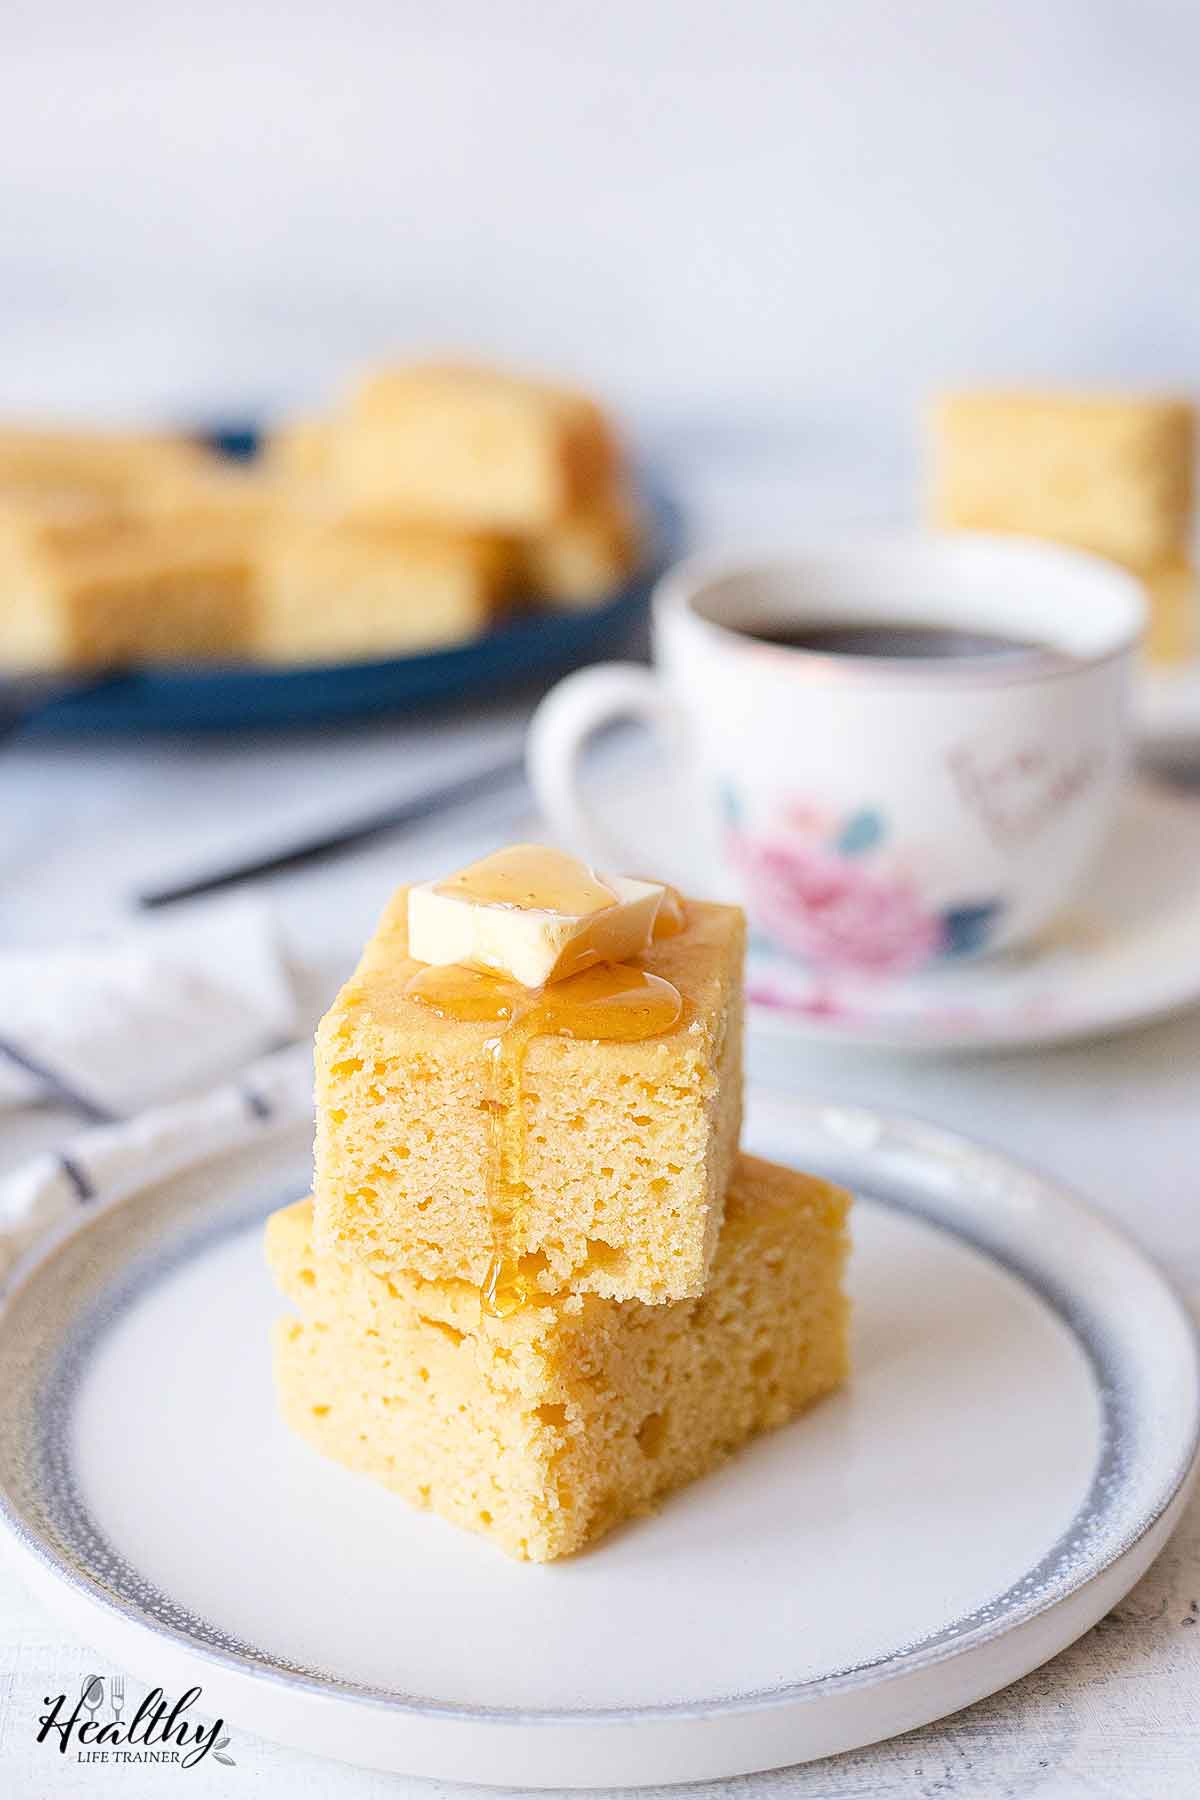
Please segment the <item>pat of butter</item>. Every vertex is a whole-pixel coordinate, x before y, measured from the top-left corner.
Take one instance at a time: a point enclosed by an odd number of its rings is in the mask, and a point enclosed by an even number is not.
[[[611,902],[584,913],[572,913],[549,906],[523,905],[482,899],[454,890],[454,879],[411,886],[408,897],[409,955],[419,962],[441,966],[454,964],[507,976],[526,988],[538,988],[602,962],[619,962],[647,949],[652,939],[655,918],[665,890],[663,885],[619,877],[602,877],[602,886],[612,895]]]

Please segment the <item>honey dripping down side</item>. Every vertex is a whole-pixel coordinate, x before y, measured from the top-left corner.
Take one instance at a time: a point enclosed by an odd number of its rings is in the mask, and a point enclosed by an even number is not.
[[[678,935],[685,929],[687,922],[686,904],[678,890],[666,884],[654,921],[652,937],[655,942]]]
[[[483,1043],[487,1072],[486,1109],[489,1139],[488,1194],[493,1244],[491,1261],[480,1292],[485,1311],[506,1317],[530,1299],[533,1285],[520,1266],[528,1192],[525,1179],[524,1063],[529,1043],[538,1036],[553,1035],[612,1042],[634,1042],[673,1031],[682,1016],[683,999],[672,983],[632,964],[600,964],[542,989],[529,990],[503,978],[456,965],[424,967],[407,982],[405,993],[440,1017],[461,1022],[494,1023],[499,1029]]]

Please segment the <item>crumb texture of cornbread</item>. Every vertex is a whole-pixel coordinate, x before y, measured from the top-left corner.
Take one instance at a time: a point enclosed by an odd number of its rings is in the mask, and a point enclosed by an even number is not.
[[[228,533],[244,543],[247,533],[258,531],[286,517],[293,499],[304,494],[302,488],[254,468],[231,464],[223,466],[215,461],[209,468],[162,474],[145,488],[138,501],[139,515],[158,524],[178,527],[182,533],[208,531]]]
[[[576,508],[610,478],[618,456],[604,413],[590,398],[575,391],[491,369],[467,365],[417,365],[378,372],[366,380],[331,429],[327,470],[349,506],[484,531],[537,532]]]
[[[465,1528],[483,1533],[516,1558],[541,1562],[567,1555],[715,1467],[753,1434],[782,1424],[846,1379],[848,1308],[842,1289],[848,1196],[822,1181],[742,1155],[733,1173],[718,1250],[704,1297],[661,1306],[570,1296],[523,1308],[503,1320],[484,1314],[472,1288],[399,1277],[390,1281],[319,1255],[313,1243],[311,1206],[304,1201],[275,1214],[267,1226],[267,1256],[277,1283],[300,1315],[278,1321],[274,1340],[275,1380],[285,1422],[319,1451]]]
[[[48,493],[69,494],[112,505],[138,499],[150,485],[163,478],[180,479],[206,472],[216,460],[200,446],[166,435],[9,426],[0,428],[0,498],[25,496],[35,499]]]
[[[258,654],[276,661],[310,661],[366,657],[431,649],[477,637],[498,619],[510,601],[514,574],[513,553],[502,540],[407,525],[365,521],[314,513],[266,535],[262,545],[254,638]]]
[[[272,432],[264,447],[263,460],[269,473],[288,481],[312,482],[321,480],[328,473],[330,426],[327,420],[315,417],[294,419],[280,426]]]
[[[689,901],[683,931],[654,943],[639,965],[674,984],[683,999],[683,1015],[673,1031],[635,1042],[601,1042],[557,1036],[534,1036],[525,1051],[519,1119],[525,1197],[508,1243],[528,1281],[542,1292],[576,1291],[656,1303],[700,1294],[720,1230],[722,1204],[741,1126],[743,916],[737,908]],[[407,889],[398,891],[361,961],[317,1030],[316,1230],[323,1249],[364,1263],[381,1275],[407,1270],[427,1279],[484,1283],[494,1250],[493,1062],[487,1047],[497,1027],[440,1018],[405,995],[406,982],[422,967],[407,955]]]
[[[629,497],[619,490],[583,508],[521,543],[521,577],[533,599],[569,609],[586,608],[602,600],[628,579],[637,565],[644,537],[637,511]]]
[[[934,524],[1047,537],[1110,558],[1141,574],[1186,552],[1191,527],[1195,441],[1194,413],[1190,403],[1171,397],[975,391],[946,395],[934,407],[931,422],[930,510]]]
[[[1187,558],[1181,556],[1164,562],[1143,575],[1149,607],[1149,621],[1146,648],[1152,660],[1165,664],[1185,662],[1200,654],[1200,586],[1195,568]]]
[[[234,655],[247,646],[254,585],[253,567],[245,548],[222,534],[194,531],[181,535],[165,523],[95,511],[87,506],[44,502],[26,506],[0,506],[0,575],[7,601],[0,613],[0,663],[10,667],[116,668],[124,664]]]

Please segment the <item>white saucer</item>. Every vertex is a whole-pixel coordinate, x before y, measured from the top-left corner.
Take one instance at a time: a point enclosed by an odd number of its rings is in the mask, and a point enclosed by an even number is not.
[[[0,1319],[0,1498],[7,1541],[37,1591],[105,1655],[172,1695],[199,1684],[197,1712],[325,1755],[414,1774],[529,1788],[689,1781],[793,1763],[904,1732],[1009,1683],[1079,1636],[1129,1589],[1164,1542],[1185,1501],[1200,1432],[1200,1379],[1194,1334],[1182,1307],[1143,1256],[1072,1197],[1000,1156],[914,1123],[762,1094],[753,1097],[747,1142],[755,1149],[848,1179],[859,1193],[855,1230],[856,1372],[850,1388],[585,1555],[548,1568],[525,1567],[320,1458],[279,1424],[272,1402],[266,1332],[281,1307],[263,1268],[259,1227],[266,1211],[304,1189],[310,1123],[266,1127],[264,1140],[86,1218],[26,1271]]]
[[[988,958],[950,962],[922,975],[875,981],[850,973],[821,978],[764,944],[752,942],[747,965],[747,995],[753,1027],[778,1035],[912,1051],[1032,1047],[1110,1033],[1144,1023],[1200,1001],[1200,804],[1148,780],[1131,784],[1108,845],[1081,901],[1031,944]]]

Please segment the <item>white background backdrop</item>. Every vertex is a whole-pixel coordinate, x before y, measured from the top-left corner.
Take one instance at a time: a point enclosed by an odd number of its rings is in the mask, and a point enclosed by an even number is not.
[[[1184,0],[1015,0],[1003,5],[867,0],[607,0],[368,0],[182,4],[175,0],[15,0],[0,25],[0,409],[172,414],[266,409],[323,394],[349,360],[398,346],[479,347],[580,372],[647,424],[728,441],[744,430],[790,434],[822,461],[891,474],[909,465],[912,408],[931,382],[970,375],[1186,381],[1200,371],[1200,10]]]

